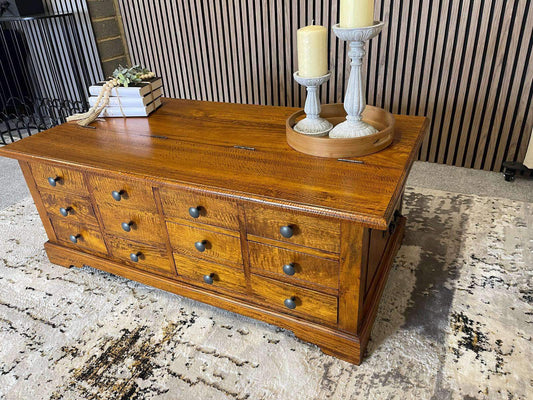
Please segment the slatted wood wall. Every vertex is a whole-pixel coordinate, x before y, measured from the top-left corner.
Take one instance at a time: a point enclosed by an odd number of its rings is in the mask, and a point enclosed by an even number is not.
[[[385,30],[369,44],[366,71],[367,102],[397,113],[431,117],[431,132],[423,144],[419,157],[423,160],[488,170],[500,170],[502,161],[523,159],[533,124],[531,105],[533,90],[533,65],[531,54],[533,43],[533,8],[530,0],[376,0],[375,18],[386,21]],[[165,78],[165,96],[192,99],[274,105],[303,106],[304,92],[291,78],[296,68],[296,29],[313,22],[330,27],[338,21],[338,0],[123,0],[119,1],[132,62],[147,65]],[[322,89],[322,101],[326,103],[342,101],[348,75],[347,45],[330,35],[330,66],[335,74]]]
[[[87,84],[103,79],[103,74],[90,19],[86,0],[42,0],[47,13],[54,14],[73,13],[73,25],[66,18],[39,19],[17,24],[17,28],[21,30],[26,40],[29,54],[28,61],[30,69],[34,71],[33,85],[40,87],[37,91],[41,94],[34,93],[35,96],[50,99],[78,101],[88,97]]]

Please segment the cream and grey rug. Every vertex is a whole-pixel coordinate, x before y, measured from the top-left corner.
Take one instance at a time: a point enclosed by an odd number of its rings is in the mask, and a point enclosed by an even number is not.
[[[533,204],[414,188],[409,188],[405,200],[405,212],[408,217],[406,237],[392,269],[375,324],[366,360],[358,367],[323,354],[318,348],[295,338],[290,332],[86,267],[68,270],[50,263],[42,249],[46,236],[30,199],[0,212],[0,399],[400,399],[533,399]]]

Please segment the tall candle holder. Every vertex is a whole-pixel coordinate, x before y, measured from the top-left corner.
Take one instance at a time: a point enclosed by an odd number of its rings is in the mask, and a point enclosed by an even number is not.
[[[368,41],[379,34],[384,26],[384,22],[375,21],[373,26],[357,28],[341,28],[338,23],[332,28],[335,34],[339,39],[350,42],[349,45],[350,49],[348,55],[351,59],[351,70],[344,101],[344,108],[347,114],[346,121],[335,126],[329,133],[329,138],[351,138],[369,135],[379,131],[371,125],[363,121],[361,115],[365,108],[366,102],[363,88],[361,67],[363,59],[365,55],[365,42]]]
[[[298,122],[293,128],[296,132],[312,136],[326,136],[333,126],[329,121],[320,117],[321,107],[318,90],[321,85],[329,80],[331,72],[319,77],[306,78],[299,75],[297,70],[293,75],[297,83],[307,88],[307,95],[304,109],[306,117]]]

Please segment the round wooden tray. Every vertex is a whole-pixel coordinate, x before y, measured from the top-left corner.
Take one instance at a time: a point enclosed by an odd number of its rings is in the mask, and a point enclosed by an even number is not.
[[[310,136],[296,132],[292,129],[298,120],[305,116],[305,112],[301,110],[291,115],[286,122],[286,139],[288,144],[294,149],[300,152],[314,156],[334,158],[363,156],[383,150],[391,144],[394,138],[394,118],[392,114],[380,108],[367,105],[362,115],[364,121],[370,124],[379,130],[377,133],[361,137],[353,138],[342,138],[316,137]],[[326,119],[331,122],[334,126],[345,121],[346,113],[342,103],[335,104],[326,104],[321,107],[321,117]]]

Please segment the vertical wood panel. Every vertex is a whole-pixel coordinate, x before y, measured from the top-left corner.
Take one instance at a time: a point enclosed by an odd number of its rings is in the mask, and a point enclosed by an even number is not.
[[[420,150],[419,158],[423,160],[498,171],[503,161],[523,159],[533,124],[531,106],[533,95],[533,67],[531,62],[533,35],[533,8],[529,1],[474,0],[376,0],[375,16],[387,22],[383,33],[366,46],[368,58],[363,65],[368,103],[396,112],[431,117],[431,130]],[[306,90],[293,82],[292,73],[297,70],[296,29],[314,22],[330,27],[338,21],[339,0],[164,0],[157,2],[142,0],[119,0],[132,61],[149,66],[164,77],[166,96],[219,101],[276,105],[303,106]],[[323,103],[342,102],[349,74],[346,43],[329,34],[331,80],[320,89]]]

